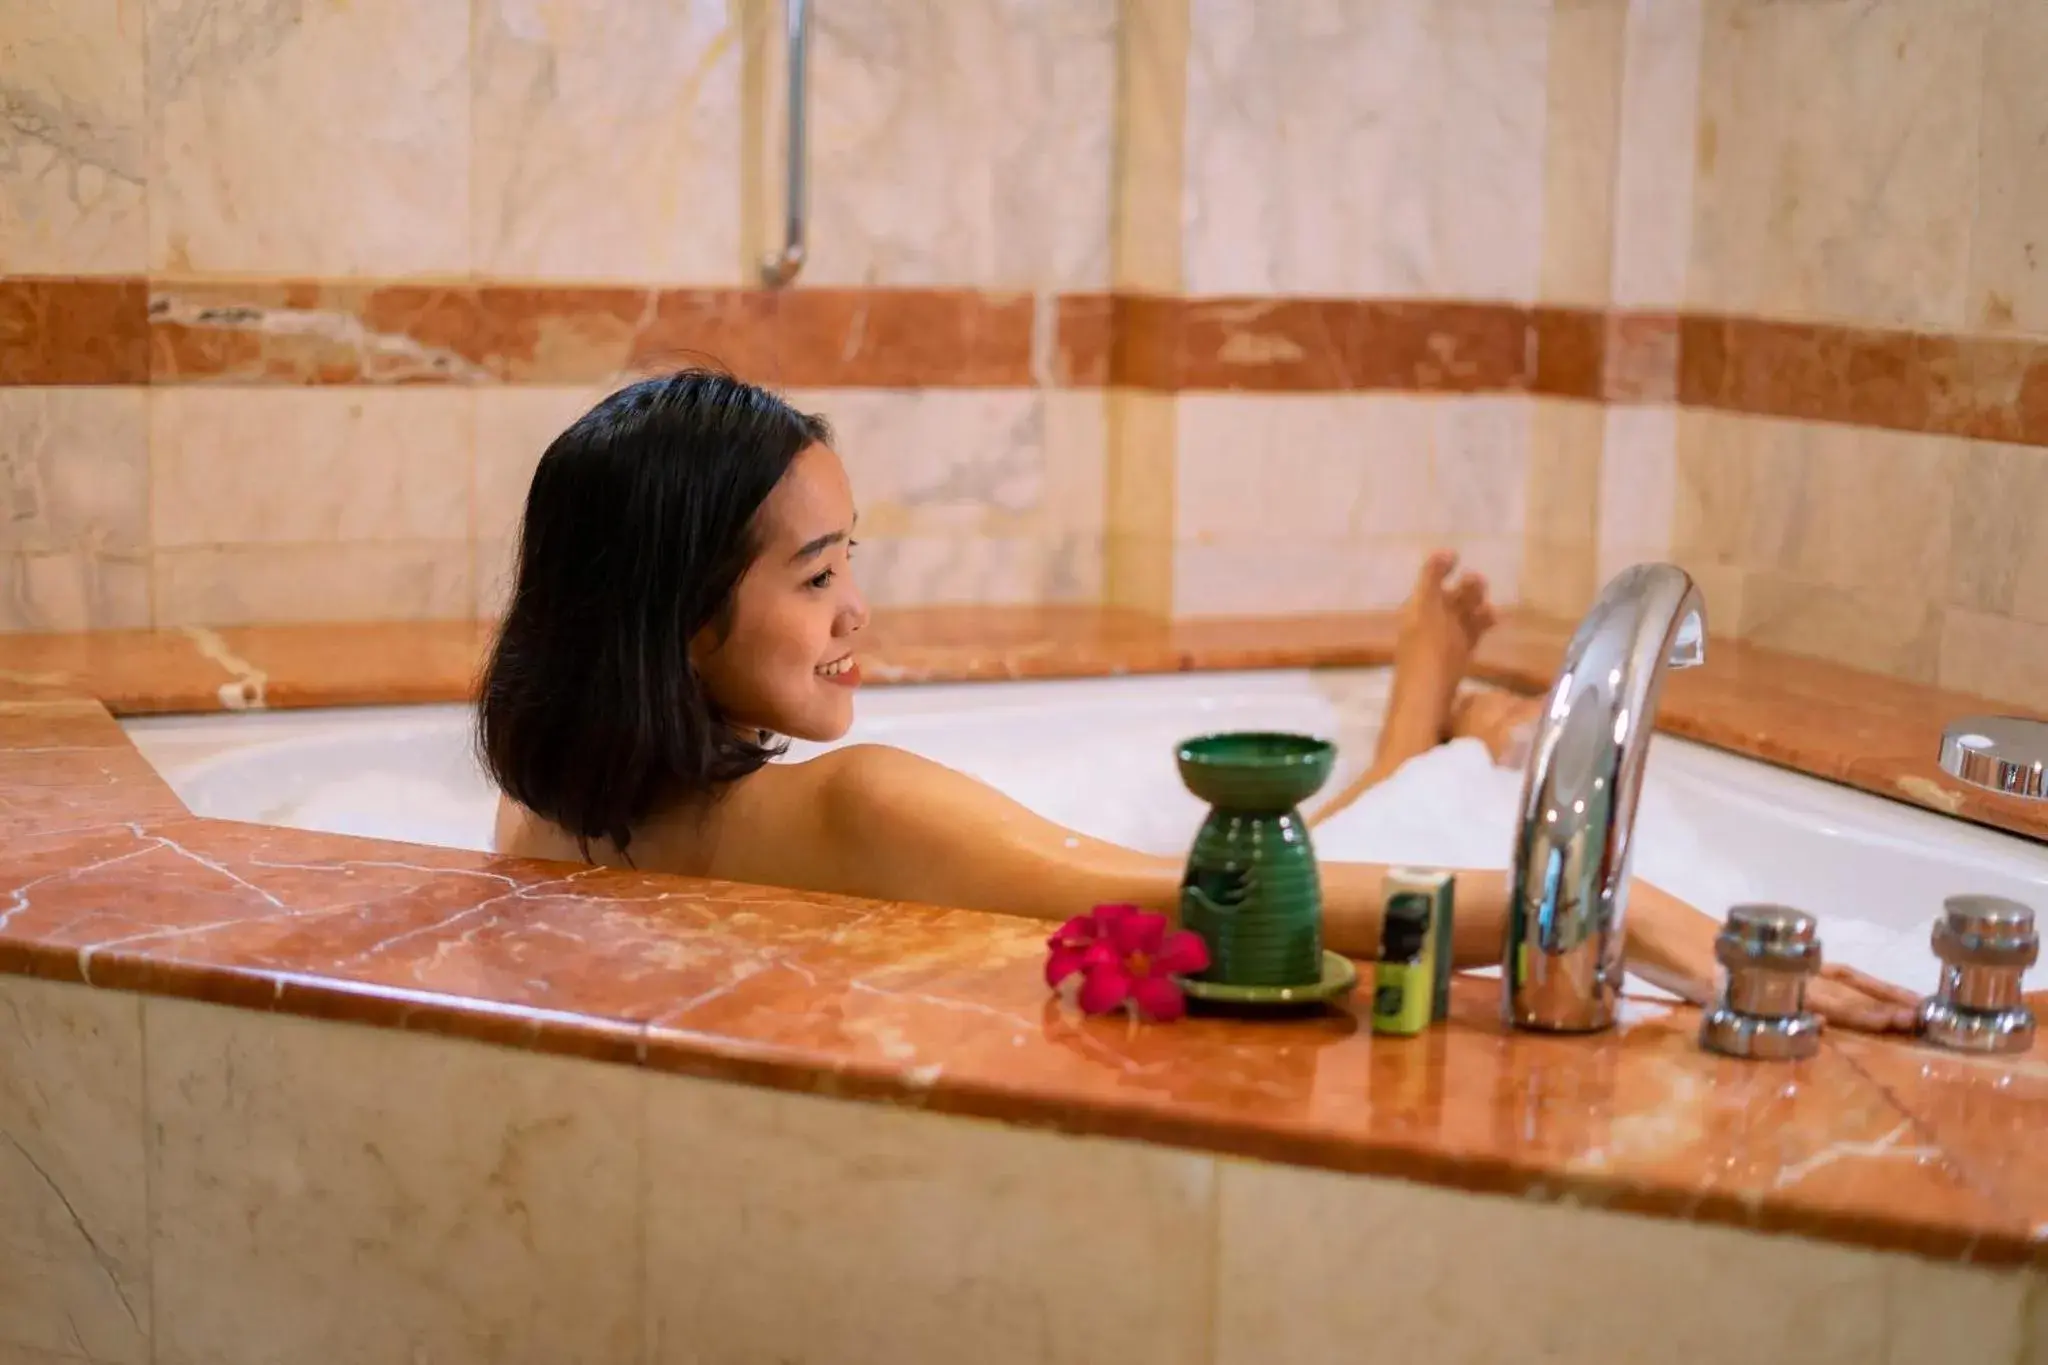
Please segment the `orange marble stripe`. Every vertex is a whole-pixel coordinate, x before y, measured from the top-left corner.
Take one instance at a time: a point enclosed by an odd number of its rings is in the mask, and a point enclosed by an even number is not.
[[[1932,334],[1751,318],[1425,300],[1064,294],[1042,315],[1031,295],[963,289],[800,288],[787,291],[454,283],[148,281],[137,278],[15,277],[0,280],[0,385],[230,384],[241,385],[456,384],[589,384],[684,363],[716,363],[770,383],[807,387],[1025,387],[1038,382],[1039,327],[1047,327],[1052,382],[1071,387],[1127,386],[1165,392],[1523,392],[1628,403],[1675,403],[1749,413],[2048,446],[2048,343],[2037,339]]]
[[[145,319],[147,285],[133,278],[0,277],[0,386],[35,385],[123,385],[149,382]]]
[[[1733,317],[1689,316],[1680,319],[1678,398],[1684,404],[1730,411],[2048,446],[2048,344],[2031,339],[1931,334]]]
[[[329,384],[378,383],[590,383],[690,363],[719,365],[763,382],[805,387],[1022,386],[1032,383],[1033,305],[1029,296],[960,290],[719,290],[473,285],[159,283],[150,298],[150,378],[154,383]]]

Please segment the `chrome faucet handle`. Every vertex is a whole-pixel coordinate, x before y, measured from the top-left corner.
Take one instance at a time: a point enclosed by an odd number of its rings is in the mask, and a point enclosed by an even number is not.
[[[1716,942],[1716,959],[1725,968],[1718,1000],[1702,1017],[1700,1041],[1703,1048],[1732,1057],[1792,1061],[1811,1056],[1817,1051],[1823,1027],[1819,1017],[1805,1008],[1806,983],[1821,969],[1822,953],[1814,916],[1793,908],[1766,903],[1732,906]]]
[[[1944,730],[1939,755],[1940,766],[1951,775],[1983,788],[2033,799],[2048,799],[2048,722],[2010,716],[1968,716],[1957,719]]]
[[[1937,992],[1922,1002],[1919,1019],[1922,1036],[1937,1045],[1964,1051],[2002,1053],[2026,1051],[2031,1045],[2037,1024],[2023,997],[2024,972],[2038,960],[2040,947],[2032,909],[2020,902],[1989,895],[1951,895],[1934,925],[1930,941],[1942,967]]]

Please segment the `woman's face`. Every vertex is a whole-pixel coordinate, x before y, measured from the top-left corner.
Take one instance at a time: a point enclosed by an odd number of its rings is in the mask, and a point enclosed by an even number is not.
[[[840,458],[823,444],[802,450],[763,505],[758,518],[762,548],[735,591],[730,631],[721,643],[707,630],[693,645],[693,662],[722,713],[737,723],[802,740],[829,741],[843,737],[853,720],[853,695],[860,679],[853,638],[868,620],[868,607],[853,581],[849,563],[855,514],[849,483]]]

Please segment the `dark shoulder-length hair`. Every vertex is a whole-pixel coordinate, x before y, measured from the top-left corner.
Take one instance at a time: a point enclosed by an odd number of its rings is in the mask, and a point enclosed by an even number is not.
[[[515,583],[479,688],[478,739],[484,767],[508,797],[574,836],[587,859],[591,840],[604,838],[624,853],[637,826],[662,806],[702,797],[764,765],[778,750],[732,727],[707,692],[690,659],[690,643],[708,628],[717,640],[729,629],[734,590],[759,549],[756,514],[801,450],[830,440],[828,425],[765,390],[722,373],[688,370],[632,384],[603,400],[553,441],[533,474],[519,536]]]

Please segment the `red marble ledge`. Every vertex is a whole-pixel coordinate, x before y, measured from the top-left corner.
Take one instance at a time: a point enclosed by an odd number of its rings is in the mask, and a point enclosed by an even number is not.
[[[96,697],[117,714],[467,700],[491,637],[489,624],[468,621],[0,636],[0,698]],[[2048,840],[2048,818],[2040,806],[1959,783],[1935,764],[1942,728],[1959,715],[2024,709],[1716,638],[1704,668],[1671,674],[1660,706],[1658,727],[1707,744],[2014,833]],[[864,674],[878,684],[1071,677],[1258,668],[1376,666],[1391,663],[1396,623],[1391,613],[1166,621],[1140,613],[1082,606],[933,608],[881,613],[864,641]],[[1570,625],[1517,611],[1484,642],[1476,666],[1481,677],[1519,690],[1541,692],[1555,676]]]
[[[1261,1023],[1196,1018],[1168,1028],[1081,1018],[1049,999],[1040,977],[1045,925],[1000,916],[510,859],[193,818],[177,809],[102,709],[74,699],[0,702],[0,793],[7,815],[0,880],[0,971],[363,1025],[421,1031],[625,1065],[1274,1160],[1991,1263],[2048,1265],[2048,1177],[2029,1137],[2048,1121],[2048,1050],[1992,1069],[1897,1042],[1830,1036],[1817,1059],[1791,1067],[1739,1063],[1700,1052],[1690,1008],[1633,1003],[1619,1032],[1585,1039],[1514,1034],[1499,1025],[1495,982],[1458,981],[1452,1022],[1416,1040],[1375,1038],[1352,1004],[1307,1022]],[[90,810],[43,797],[93,789]]]

